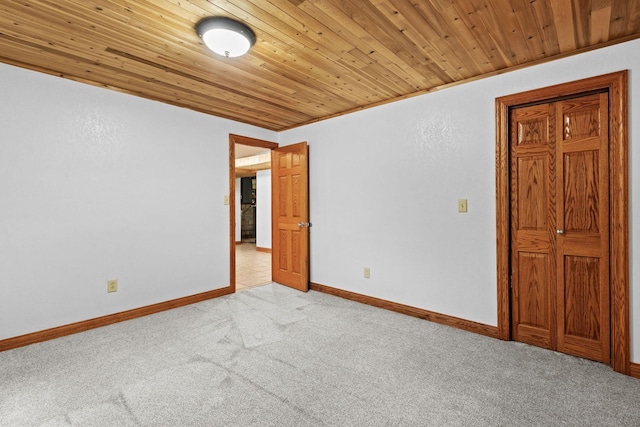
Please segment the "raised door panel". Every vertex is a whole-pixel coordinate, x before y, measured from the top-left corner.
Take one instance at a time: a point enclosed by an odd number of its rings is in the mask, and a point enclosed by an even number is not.
[[[547,222],[548,214],[548,153],[543,153],[538,157],[530,157],[518,158],[517,165],[517,190],[518,204],[517,206],[518,230],[532,230],[544,232],[548,232],[548,226]]]
[[[591,150],[579,152],[573,152],[565,154],[563,167],[564,173],[564,232],[569,233],[599,233],[600,190],[598,177],[600,176],[598,151]]]
[[[588,257],[566,256],[564,260],[564,276],[565,280],[564,293],[565,309],[564,334],[599,341],[601,332],[600,323],[600,300],[599,259]]]
[[[519,252],[517,258],[518,262],[517,271],[517,277],[514,283],[513,291],[516,296],[517,304],[513,309],[517,312],[518,324],[515,332],[519,341],[545,348],[552,348],[552,308],[550,304],[551,299],[549,281],[550,273],[549,269],[551,265],[548,254]]]

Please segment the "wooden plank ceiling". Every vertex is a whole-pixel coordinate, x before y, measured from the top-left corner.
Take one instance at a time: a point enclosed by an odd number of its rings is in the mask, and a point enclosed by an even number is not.
[[[275,130],[282,130],[481,77],[640,36],[640,0],[87,0],[2,0],[0,4],[0,61]],[[205,16],[229,16],[245,22],[257,33],[257,43],[245,57],[220,58],[206,49],[194,31],[195,24]]]

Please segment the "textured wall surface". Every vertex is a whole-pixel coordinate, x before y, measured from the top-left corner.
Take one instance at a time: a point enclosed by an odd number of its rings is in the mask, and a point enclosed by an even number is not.
[[[71,81],[0,64],[0,265],[2,289],[0,300],[0,339],[6,338],[228,286],[229,282],[229,212],[223,196],[228,193],[228,134],[232,133],[267,139],[276,139],[273,132]],[[107,279],[118,279],[118,293],[107,294]]]
[[[280,133],[279,141],[282,146],[307,139],[310,148],[311,260],[311,281],[491,325],[497,325],[495,175],[495,98],[502,96],[630,68],[630,103],[629,107],[631,259],[633,360],[640,362],[640,283],[636,272],[640,267],[640,257],[634,255],[634,249],[640,246],[640,215],[633,215],[640,201],[640,149],[640,133],[634,125],[640,122],[640,109],[635,107],[640,99],[640,40],[631,42],[536,66]],[[468,214],[457,213],[457,199],[468,199]],[[371,267],[371,279],[363,279],[364,266]]]
[[[272,248],[271,237],[272,237],[271,218],[271,170],[263,170],[261,171],[257,171],[257,207],[256,213],[257,217],[256,224],[256,243],[257,247],[266,248]]]

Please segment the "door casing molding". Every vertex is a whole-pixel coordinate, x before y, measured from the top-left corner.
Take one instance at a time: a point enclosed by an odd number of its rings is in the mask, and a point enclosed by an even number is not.
[[[236,292],[236,252],[235,229],[236,225],[235,210],[235,146],[237,144],[266,148],[271,150],[279,147],[278,143],[237,135],[233,134],[229,134],[229,223],[230,241],[229,239],[230,249],[230,284],[231,292]]]
[[[505,340],[511,340],[510,243],[510,234],[509,113],[512,108],[523,105],[548,101],[564,97],[576,96],[589,92],[606,90],[609,94],[609,162],[610,256],[611,367],[616,371],[628,375],[630,367],[630,327],[629,316],[630,306],[628,206],[629,200],[628,171],[628,69],[614,73],[497,98],[495,103],[496,113],[496,197],[497,280],[498,338]]]

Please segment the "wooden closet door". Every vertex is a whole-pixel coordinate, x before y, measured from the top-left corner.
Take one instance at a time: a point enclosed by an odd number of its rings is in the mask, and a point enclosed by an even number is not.
[[[602,93],[565,100],[513,109],[510,114],[511,186],[511,229],[512,333],[514,340],[606,363],[610,362],[609,262],[608,127],[608,94]]]
[[[551,104],[542,104],[513,110],[510,117],[511,141],[511,275],[512,297],[512,334],[514,340],[550,349],[556,348],[556,257],[554,241],[555,237],[555,165],[556,159],[555,136],[555,107]]]
[[[608,363],[610,360],[609,243],[608,122],[608,95],[603,93],[559,102],[556,106],[558,121],[561,125],[556,130],[558,161],[557,169],[558,215],[557,223],[558,319],[558,351]]]

